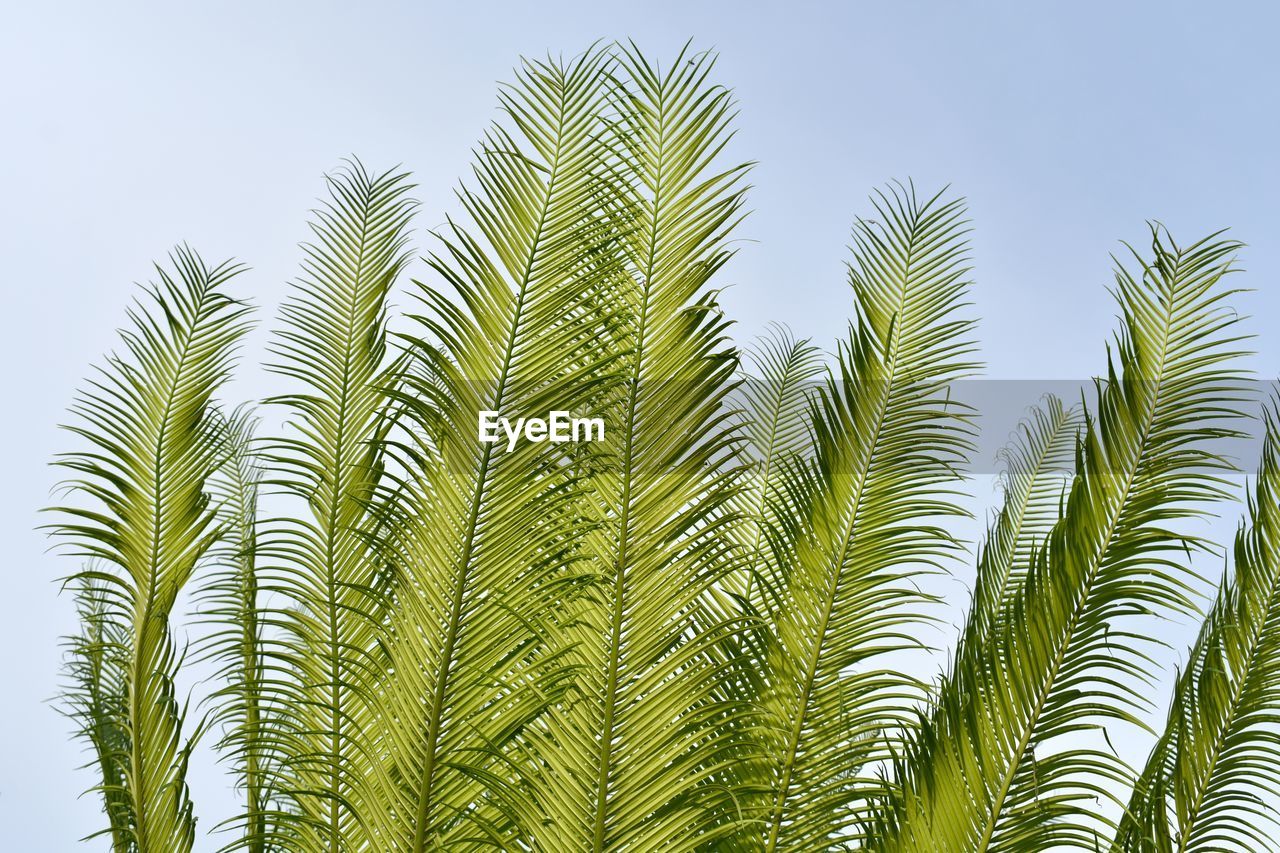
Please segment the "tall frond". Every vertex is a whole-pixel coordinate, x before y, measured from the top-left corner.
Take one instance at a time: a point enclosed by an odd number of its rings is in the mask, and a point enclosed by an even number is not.
[[[707,651],[726,626],[695,635],[691,630],[697,602],[726,563],[727,542],[720,540],[734,472],[723,465],[734,432],[722,408],[737,362],[724,340],[725,322],[706,284],[731,255],[725,240],[741,214],[743,165],[720,166],[718,156],[731,131],[732,99],[728,91],[710,82],[711,55],[682,53],[667,72],[657,69],[633,46],[619,49],[626,89],[620,91],[614,133],[627,182],[629,222],[621,240],[628,274],[615,293],[623,308],[615,339],[623,381],[606,408],[607,437],[590,480],[593,498],[589,547],[598,581],[564,619],[564,631],[574,644],[572,661],[582,669],[573,694],[525,739],[534,759],[533,795],[544,820],[533,835],[536,848],[548,850],[685,849],[694,845],[705,812],[693,802],[699,784],[722,747],[712,686],[718,674]]]
[[[289,708],[290,730],[279,737],[281,782],[300,810],[288,826],[295,844],[309,850],[338,850],[361,846],[366,828],[352,793],[367,767],[368,691],[382,665],[377,652],[385,601],[376,582],[382,567],[369,543],[370,509],[383,462],[379,442],[387,423],[389,359],[384,326],[388,296],[407,260],[406,246],[413,209],[408,175],[394,170],[374,176],[356,161],[327,178],[328,198],[312,215],[313,242],[305,244],[301,276],[283,307],[273,349],[278,359],[271,369],[295,382],[296,391],[272,401],[288,410],[290,435],[270,440],[271,483],[302,505],[291,515],[264,520],[261,530],[262,594],[274,593],[285,603],[267,616],[277,628],[264,645],[263,686]]]
[[[1003,463],[1004,504],[989,532],[979,560],[972,607],[959,648],[980,646],[986,643],[992,625],[1007,600],[1017,595],[1036,550],[1043,546],[1054,525],[1060,520],[1071,481],[1076,449],[1083,420],[1083,410],[1076,406],[1069,407],[1050,394],[1019,427],[1017,438],[1000,452]]]
[[[1035,555],[1061,517],[1070,484],[1083,413],[1079,407],[1067,407],[1052,394],[1020,424],[1015,438],[999,454],[1004,464],[1002,475],[1004,503],[990,526],[979,557],[972,604],[949,669],[937,691],[935,699],[925,708],[918,726],[908,730],[904,750],[889,763],[894,784],[890,796],[880,803],[867,821],[869,837],[891,832],[894,821],[910,820],[901,812],[910,810],[910,804],[904,807],[902,792],[912,795],[929,781],[912,774],[934,772],[931,765],[921,760],[921,755],[934,747],[938,732],[959,715],[972,688],[964,679],[981,670],[986,650],[1009,601],[1017,597]],[[958,807],[948,800],[966,800],[969,795],[963,787],[941,788],[931,803],[935,811]]]
[[[554,409],[585,416],[595,388],[611,379],[596,338],[602,305],[595,297],[616,268],[610,247],[617,237],[605,218],[611,193],[610,148],[601,139],[613,60],[596,48],[571,61],[526,61],[499,99],[507,121],[493,126],[475,155],[475,190],[462,189],[458,196],[469,222],[449,221],[429,262],[444,287],[420,284],[425,310],[407,344],[412,363],[404,378],[405,423],[395,442],[403,510],[390,524],[398,575],[388,641],[391,674],[379,691],[378,710],[386,762],[370,784],[387,806],[376,847],[416,851],[474,845],[513,848],[525,824],[537,824],[512,788],[506,754],[513,737],[566,689],[570,673],[559,641],[548,635],[549,620],[585,578],[577,544],[583,532],[578,479],[562,445],[519,438],[514,444],[478,441],[479,416],[544,417]]]
[[[954,554],[958,544],[933,519],[962,513],[951,497],[972,438],[965,409],[948,400],[948,382],[973,370],[970,322],[959,315],[967,289],[966,223],[963,202],[937,196],[921,201],[909,187],[874,197],[875,219],[856,222],[854,260],[849,270],[859,316],[812,411],[817,456],[787,487],[811,493],[792,502],[807,507],[779,593],[781,604],[765,661],[764,714],[757,735],[767,760],[762,785],[768,799],[757,819],[764,849],[819,849],[838,842],[876,785],[868,765],[883,754],[882,735],[897,725],[903,698],[918,692],[907,677],[894,670],[890,652],[915,646],[911,624],[928,600],[910,585],[908,573],[940,564]]]
[[[1266,412],[1262,459],[1248,509],[1248,525],[1242,525],[1235,539],[1233,576],[1224,579],[1214,606],[1205,620],[1185,668],[1175,685],[1166,727],[1151,754],[1117,834],[1114,849],[1137,852],[1232,849],[1275,850],[1280,826],[1273,802],[1280,791],[1280,741],[1276,726],[1280,721],[1280,418],[1274,400]]]
[[[205,485],[221,460],[217,426],[211,416],[210,401],[228,373],[234,348],[246,328],[247,307],[226,295],[223,287],[240,268],[228,263],[210,269],[194,252],[181,247],[172,254],[173,271],[156,266],[159,279],[129,313],[131,327],[121,333],[126,353],[111,355],[71,410],[76,420],[70,427],[89,447],[60,457],[57,463],[72,472],[67,491],[83,502],[58,509],[65,520],[54,527],[75,553],[94,561],[76,577],[111,615],[101,628],[108,632],[113,666],[119,665],[123,704],[113,742],[127,741],[119,770],[107,770],[106,776],[121,776],[127,804],[111,807],[129,819],[123,832],[131,849],[142,851],[186,851],[193,846],[195,824],[185,778],[190,746],[183,730],[185,710],[173,681],[181,658],[171,633],[170,618],[175,601],[219,533]]]
[[[748,349],[739,382],[726,402],[741,421],[741,477],[726,502],[735,519],[719,534],[732,542],[737,552],[732,571],[712,585],[703,599],[694,630],[702,633],[732,623],[737,629],[723,633],[717,644],[719,674],[712,688],[722,701],[750,707],[761,693],[763,668],[772,620],[780,607],[777,592],[784,587],[784,570],[792,540],[785,535],[808,509],[795,503],[795,492],[787,488],[789,474],[809,462],[813,447],[810,414],[823,369],[822,352],[807,341],[797,341],[780,325]],[[719,848],[751,847],[758,841],[756,828],[741,821],[750,808],[744,801],[760,793],[754,790],[758,756],[749,736],[750,719],[743,715],[721,723],[742,745],[729,761],[721,757],[707,785],[734,792],[717,814],[725,829],[711,833]]]
[[[209,697],[211,712],[210,725],[221,733],[216,747],[232,764],[238,789],[244,793],[244,810],[230,821],[242,830],[241,837],[227,846],[260,853],[278,848],[274,840],[275,812],[284,807],[273,775],[278,761],[281,708],[275,700],[263,653],[268,617],[259,592],[259,494],[267,474],[253,437],[259,421],[251,408],[241,407],[228,416],[219,416],[224,445],[224,461],[207,486],[216,505],[223,538],[208,556],[209,567],[202,573],[193,596],[199,621],[209,628],[199,642],[199,657],[214,664],[222,686]]]
[[[1205,443],[1235,432],[1230,423],[1243,399],[1238,373],[1231,366],[1237,317],[1222,304],[1229,292],[1220,285],[1237,244],[1212,237],[1183,248],[1153,226],[1152,257],[1135,273],[1118,264],[1116,280],[1123,325],[1106,381],[1097,381],[1097,418],[1086,422],[1077,454],[1076,475],[1062,516],[1043,547],[1034,549],[1020,589],[1003,603],[986,642],[957,662],[966,672],[954,674],[951,690],[964,689],[963,696],[940,698],[943,713],[929,739],[913,758],[901,810],[878,846],[895,849],[1047,849],[1056,844],[1093,845],[1100,820],[1094,800],[1128,783],[1128,771],[1110,751],[1087,740],[1103,721],[1138,725],[1153,662],[1140,626],[1123,621],[1192,608],[1188,570],[1182,566],[1181,553],[1204,543],[1179,530],[1175,522],[1204,513],[1208,501],[1223,497],[1223,463]]]

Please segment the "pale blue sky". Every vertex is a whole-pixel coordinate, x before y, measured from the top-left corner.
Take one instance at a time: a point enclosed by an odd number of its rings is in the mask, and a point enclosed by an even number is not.
[[[1144,240],[1144,219],[1160,218],[1184,241],[1225,225],[1248,244],[1239,283],[1258,290],[1239,301],[1261,338],[1256,366],[1266,378],[1280,373],[1280,199],[1277,15],[1267,3],[806,3],[654,2],[617,4],[598,1],[428,4],[222,3],[200,10],[177,4],[28,3],[7,10],[0,28],[0,250],[6,282],[2,364],[11,402],[1,430],[9,449],[8,482],[0,492],[9,590],[0,606],[0,654],[6,691],[0,698],[0,817],[10,849],[63,850],[101,824],[95,799],[75,799],[92,777],[71,771],[84,757],[46,701],[56,692],[57,637],[70,629],[70,602],[58,599],[53,579],[74,567],[45,554],[46,541],[32,530],[53,478],[44,464],[67,440],[53,428],[91,362],[110,346],[132,286],[172,244],[185,239],[213,260],[234,254],[254,267],[239,283],[270,315],[296,265],[305,212],[322,189],[320,175],[353,152],[373,168],[402,163],[416,173],[425,226],[441,222],[475,140],[494,113],[495,80],[506,79],[519,54],[577,53],[596,39],[633,38],[654,57],[670,56],[686,40],[720,51],[719,77],[735,89],[742,110],[736,153],[759,161],[740,255],[725,272],[726,302],[744,340],[778,319],[825,345],[843,330],[851,306],[841,270],[849,224],[871,188],[891,178],[913,178],[923,190],[949,183],[969,198],[974,221],[975,301],[990,376],[1071,379],[1097,373],[1113,322],[1108,257],[1119,239]],[[194,782],[207,829],[225,805],[222,780],[202,763]],[[268,387],[252,370],[238,391],[259,396]]]

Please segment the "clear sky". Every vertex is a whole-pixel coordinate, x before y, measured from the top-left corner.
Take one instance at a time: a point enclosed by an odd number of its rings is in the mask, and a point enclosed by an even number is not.
[[[93,777],[71,771],[87,757],[47,701],[56,691],[60,636],[71,628],[70,601],[58,598],[54,579],[75,568],[45,553],[47,540],[32,531],[53,479],[45,463],[68,442],[54,427],[90,365],[111,345],[132,287],[175,242],[188,241],[212,261],[234,254],[254,269],[237,284],[271,315],[298,261],[306,211],[322,190],[320,175],[354,152],[373,169],[401,163],[416,173],[424,227],[442,222],[475,140],[495,113],[495,81],[508,78],[519,55],[576,54],[597,39],[633,38],[654,57],[670,57],[687,40],[720,51],[719,78],[734,89],[742,107],[735,153],[759,161],[741,251],[721,280],[744,342],[774,319],[825,345],[843,331],[851,306],[842,271],[848,227],[872,188],[892,178],[913,178],[923,191],[949,183],[971,201],[976,304],[989,376],[1027,379],[1085,378],[1102,370],[1104,342],[1114,326],[1108,256],[1122,239],[1145,240],[1145,219],[1159,218],[1184,242],[1226,225],[1247,244],[1240,283],[1257,291],[1237,300],[1261,338],[1254,366],[1264,378],[1280,374],[1280,199],[1277,15],[1271,3],[951,2],[498,2],[480,3],[219,3],[200,11],[187,4],[25,3],[8,8],[0,25],[0,245],[4,276],[3,367],[10,402],[0,426],[8,452],[0,516],[8,560],[0,607],[0,818],[9,850],[62,850],[102,824],[95,798],[76,798]],[[192,780],[206,829],[227,805],[224,781],[202,759]],[[269,387],[252,369],[236,392],[259,397]],[[263,336],[257,335],[247,355],[256,360]]]

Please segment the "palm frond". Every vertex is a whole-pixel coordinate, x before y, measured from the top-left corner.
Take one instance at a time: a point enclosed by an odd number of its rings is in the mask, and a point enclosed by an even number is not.
[[[808,492],[791,503],[809,508],[792,537],[797,545],[777,596],[782,603],[765,661],[764,717],[757,736],[768,759],[762,785],[768,801],[758,820],[765,850],[822,848],[847,832],[876,784],[868,766],[883,754],[882,734],[896,725],[903,697],[918,692],[908,678],[893,669],[891,651],[915,646],[910,625],[929,601],[907,581],[912,568],[927,569],[952,556],[958,544],[933,519],[962,513],[950,496],[971,443],[966,410],[948,399],[948,382],[973,370],[970,322],[958,315],[966,292],[966,223],[962,202],[935,196],[921,202],[910,188],[875,197],[876,220],[858,220],[854,234],[856,249],[850,273],[859,319],[838,355],[838,364],[812,410],[817,458],[787,485],[794,492]]]
[[[780,325],[748,349],[739,383],[726,401],[741,424],[741,476],[726,500],[732,519],[720,532],[736,549],[732,569],[706,591],[694,621],[694,632],[716,632],[720,626],[735,625],[735,631],[721,631],[714,651],[718,676],[711,685],[715,696],[728,707],[751,707],[763,690],[762,672],[772,621],[781,605],[773,593],[785,587],[783,576],[792,542],[784,534],[807,509],[794,504],[795,493],[786,488],[790,473],[810,460],[813,448],[810,413],[823,369],[821,352],[807,341],[797,341]],[[721,829],[710,831],[716,849],[752,849],[758,842],[758,829],[742,819],[752,810],[747,801],[756,794],[755,781],[762,773],[751,737],[749,716],[728,715],[720,724],[728,737],[742,742],[731,760],[721,760],[704,785],[732,792],[717,812]]]
[[[952,665],[917,727],[907,730],[908,746],[890,762],[893,791],[869,817],[865,835],[874,838],[894,833],[894,822],[908,822],[910,807],[918,801],[918,789],[930,785],[930,778],[915,778],[915,771],[933,772],[933,766],[921,761],[920,755],[933,748],[938,732],[959,715],[971,689],[977,689],[962,680],[981,670],[982,660],[1008,602],[1016,598],[1035,555],[1061,517],[1069,486],[1083,414],[1079,407],[1065,407],[1061,400],[1051,395],[1020,424],[1016,438],[1001,450],[1004,503],[989,529],[978,562],[972,605],[954,653]],[[969,796],[964,788],[951,787],[938,790],[931,804],[935,811],[959,807],[949,799],[965,800]],[[911,801],[904,804],[903,792],[910,792]]]
[[[610,204],[610,149],[601,136],[613,61],[606,51],[594,49],[567,63],[526,61],[500,99],[509,126],[496,123],[476,153],[475,189],[458,192],[469,223],[452,221],[438,236],[440,248],[428,261],[446,288],[422,283],[419,330],[406,338],[411,364],[402,379],[406,421],[395,442],[402,511],[389,521],[398,576],[387,644],[391,676],[380,689],[377,706],[385,760],[370,786],[387,806],[376,847],[418,851],[475,844],[511,848],[538,816],[524,812],[509,771],[509,744],[570,682],[562,645],[546,635],[553,614],[586,580],[577,543],[585,529],[579,508],[580,485],[563,445],[519,439],[515,447],[477,441],[479,416],[486,412],[511,418],[544,417],[553,409],[585,416],[596,388],[611,380],[596,334],[607,305],[594,298],[616,267],[610,246],[617,238],[605,217]]]
[[[1071,473],[1084,414],[1081,407],[1066,407],[1059,398],[1049,395],[1019,427],[1018,437],[1002,450],[1004,501],[999,514],[991,526],[979,558],[972,605],[957,647],[948,678],[962,678],[972,671],[974,662],[966,660],[974,654],[981,656],[1007,604],[1018,596],[1037,549],[1042,548],[1054,525],[1060,520],[1072,479]],[[938,695],[949,699],[965,695],[967,687],[944,683]]]
[[[1054,525],[1060,520],[1071,481],[1071,473],[1083,415],[1081,407],[1069,407],[1051,394],[1020,426],[1017,439],[1000,453],[1003,460],[1004,502],[999,516],[991,527],[979,561],[973,603],[960,648],[984,645],[992,622],[1002,610],[1006,601],[1018,594],[1036,549],[1042,547]]]
[[[1135,275],[1119,264],[1115,280],[1124,323],[1106,381],[1097,381],[1097,420],[1087,420],[1077,454],[1076,475],[1063,515],[1045,544],[1032,552],[1020,589],[1003,603],[986,642],[956,663],[966,669],[951,679],[964,696],[942,697],[937,725],[911,760],[901,808],[879,846],[896,849],[1047,849],[1056,844],[1094,845],[1101,820],[1094,799],[1128,783],[1128,772],[1110,751],[1085,739],[1102,721],[1138,725],[1153,662],[1145,636],[1122,620],[1191,609],[1191,579],[1179,556],[1204,543],[1176,529],[1175,521],[1202,514],[1208,502],[1223,497],[1223,463],[1205,443],[1235,433],[1229,422],[1244,399],[1237,372],[1231,368],[1236,317],[1222,304],[1229,292],[1220,285],[1237,244],[1211,237],[1184,248],[1153,227],[1152,257]]]
[[[723,464],[734,432],[722,407],[737,363],[724,339],[725,322],[706,284],[730,256],[725,240],[741,214],[743,165],[720,166],[718,156],[729,135],[733,101],[726,90],[709,82],[711,55],[682,53],[667,72],[654,67],[633,46],[619,50],[626,89],[620,90],[614,134],[627,184],[629,225],[621,240],[628,275],[614,293],[623,310],[613,338],[624,381],[606,407],[607,438],[590,480],[593,498],[589,547],[598,582],[562,620],[580,673],[574,694],[524,739],[534,758],[533,796],[544,819],[532,839],[538,850],[688,849],[698,842],[695,831],[708,813],[693,801],[725,741],[714,725],[720,711],[713,694],[717,672],[708,651],[725,625],[695,635],[691,630],[698,602],[718,574],[727,569],[728,542],[721,539],[734,472]]]
[[[1248,525],[1242,525],[1236,537],[1234,576],[1225,578],[1174,690],[1166,727],[1151,754],[1117,834],[1114,849],[1142,853],[1149,851],[1234,849],[1275,850],[1280,824],[1273,802],[1280,791],[1280,738],[1275,725],[1280,721],[1280,418],[1274,401],[1265,414],[1265,436],[1260,468],[1248,509]]]
[[[130,828],[134,822],[126,780],[130,740],[126,724],[126,682],[129,636],[126,615],[115,610],[116,600],[106,593],[106,583],[100,579],[89,577],[74,581],[79,634],[67,638],[61,710],[77,724],[77,735],[88,742],[93,752],[93,765],[102,779],[95,789],[102,797],[109,827],[89,837],[110,834],[113,853],[127,853],[133,849]]]
[[[262,853],[279,848],[275,840],[275,814],[287,806],[275,780],[279,758],[280,719],[283,714],[268,677],[264,652],[268,615],[259,592],[259,495],[267,473],[254,439],[259,419],[250,407],[242,407],[222,419],[224,461],[207,488],[216,504],[223,538],[208,556],[209,568],[202,573],[193,597],[199,622],[210,629],[199,641],[199,659],[214,663],[221,686],[208,699],[212,711],[209,725],[221,731],[216,749],[232,761],[237,787],[244,793],[244,811],[229,822],[241,828],[241,836],[227,847]]]
[[[776,532],[803,509],[788,503],[789,493],[784,487],[787,472],[812,450],[811,412],[813,399],[823,370],[821,351],[806,340],[795,341],[786,330],[776,326],[770,336],[761,339],[748,353],[748,361],[735,402],[741,409],[746,441],[743,448],[749,464],[732,505],[743,521],[731,528],[743,552],[743,567],[738,577],[725,578],[725,592],[740,598],[746,606],[758,614],[773,614],[779,602],[768,600],[767,593],[785,585],[780,575],[784,561],[770,544]]]
[[[369,691],[383,665],[378,650],[385,601],[377,582],[383,568],[367,538],[383,460],[379,442],[386,428],[389,399],[384,389],[390,367],[384,326],[388,296],[407,261],[406,242],[414,207],[407,174],[391,171],[375,176],[355,162],[327,178],[328,199],[313,215],[314,242],[305,244],[302,273],[283,309],[273,348],[278,359],[271,369],[295,382],[297,391],[272,401],[288,410],[291,435],[272,439],[266,457],[272,469],[268,482],[302,505],[289,516],[264,520],[260,529],[261,592],[286,602],[266,616],[276,630],[264,638],[261,685],[289,708],[289,731],[278,734],[280,785],[298,807],[298,815],[284,815],[294,843],[307,850],[358,848],[365,838],[365,817],[353,797],[368,767]]]
[[[71,410],[78,420],[68,428],[88,444],[88,449],[59,457],[58,464],[74,473],[67,490],[85,503],[59,508],[66,519],[55,528],[75,552],[94,561],[77,579],[111,615],[101,625],[113,650],[120,642],[119,660],[123,707],[112,742],[128,741],[119,771],[128,805],[113,806],[112,820],[127,814],[128,826],[120,829],[131,849],[142,851],[186,851],[193,846],[195,825],[185,777],[191,743],[183,732],[185,712],[173,680],[181,659],[171,633],[170,617],[176,600],[219,532],[205,485],[221,460],[217,426],[211,415],[210,401],[227,375],[235,345],[246,329],[247,307],[226,295],[222,287],[240,268],[228,263],[209,269],[194,252],[181,247],[172,254],[173,272],[157,266],[158,281],[129,313],[132,327],[122,332],[126,355],[112,354]]]

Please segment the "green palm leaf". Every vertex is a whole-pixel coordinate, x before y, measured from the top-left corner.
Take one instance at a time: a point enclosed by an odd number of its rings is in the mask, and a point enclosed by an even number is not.
[[[959,648],[981,647],[987,642],[992,623],[1001,613],[1006,602],[1018,594],[1036,549],[1041,547],[1060,518],[1071,481],[1070,476],[1083,417],[1080,407],[1066,407],[1057,397],[1049,396],[1020,427],[1018,438],[1003,451],[1005,499],[1000,514],[990,530],[979,561],[972,608]]]
[[[396,440],[401,510],[392,520],[392,549],[399,574],[387,641],[391,676],[378,692],[384,765],[369,783],[387,809],[378,828],[377,849],[418,851],[473,844],[510,847],[537,817],[524,812],[505,763],[509,743],[569,684],[563,644],[547,637],[549,619],[588,577],[580,568],[580,480],[561,445],[520,440],[515,448],[476,440],[480,412],[543,418],[552,409],[585,415],[597,388],[611,380],[596,333],[610,309],[595,296],[609,290],[614,234],[604,217],[610,206],[610,149],[601,139],[612,58],[595,48],[571,62],[525,62],[515,84],[504,88],[500,102],[514,130],[496,124],[485,139],[474,168],[478,191],[461,190],[459,198],[472,226],[449,222],[429,263],[461,304],[434,287],[422,284],[421,333],[407,339],[413,362],[404,381],[405,428]]]
[[[1225,580],[1174,690],[1166,728],[1152,752],[1118,832],[1114,849],[1139,852],[1172,850],[1275,849],[1278,823],[1273,801],[1280,789],[1280,743],[1275,726],[1280,720],[1280,418],[1273,402],[1266,415],[1262,461],[1248,511],[1249,523],[1236,534],[1234,575]]]
[[[264,564],[260,589],[288,602],[267,617],[277,630],[264,639],[262,685],[288,708],[289,729],[278,736],[281,786],[299,807],[288,826],[293,845],[309,850],[337,850],[360,846],[367,830],[354,795],[370,761],[365,742],[369,727],[368,692],[383,665],[377,655],[384,600],[377,583],[382,566],[368,540],[373,500],[382,464],[379,440],[384,433],[389,402],[384,389],[390,369],[384,328],[387,298],[407,259],[405,245],[414,203],[405,194],[412,188],[405,173],[370,174],[357,162],[327,178],[329,197],[310,224],[316,241],[304,246],[303,274],[280,312],[283,322],[273,345],[279,360],[272,369],[297,383],[298,391],[273,401],[288,409],[293,436],[274,439],[268,457],[273,469],[269,481],[302,504],[295,517],[264,520],[259,549]]]
[[[741,407],[746,440],[745,451],[749,464],[739,491],[734,496],[733,505],[743,522],[731,528],[743,552],[743,569],[738,578],[726,578],[724,591],[740,599],[756,614],[774,614],[779,602],[768,600],[768,593],[784,585],[781,572],[786,560],[775,551],[773,539],[803,508],[788,503],[787,474],[812,448],[811,406],[822,370],[821,351],[807,341],[796,341],[779,326],[748,353],[750,361],[735,402]]]
[[[590,481],[594,503],[589,544],[599,582],[562,619],[580,674],[574,694],[524,739],[532,763],[532,797],[544,822],[534,830],[534,846],[546,850],[685,849],[699,842],[694,831],[706,815],[690,794],[723,747],[713,693],[717,672],[708,651],[725,626],[694,635],[691,630],[698,601],[726,564],[726,543],[719,540],[734,472],[723,465],[732,431],[722,407],[736,363],[722,336],[726,324],[705,285],[729,257],[724,240],[740,215],[744,166],[719,167],[717,156],[729,135],[732,101],[727,91],[708,82],[712,57],[682,53],[666,73],[649,64],[634,47],[620,51],[627,88],[616,107],[619,172],[629,176],[628,226],[621,242],[629,277],[610,281],[623,312],[611,335],[625,381],[608,402],[606,443]]]
[[[95,790],[102,795],[104,811],[108,818],[108,828],[88,837],[110,834],[113,853],[127,853],[133,849],[130,832],[134,820],[127,786],[126,771],[129,755],[129,734],[126,725],[126,683],[129,635],[126,614],[120,613],[105,581],[89,577],[74,582],[79,633],[66,639],[65,683],[62,694],[62,711],[77,724],[77,735],[88,742],[93,752],[93,762],[102,779]]]
[[[806,341],[796,341],[780,325],[748,351],[746,364],[729,403],[742,422],[742,454],[745,461],[737,487],[730,492],[727,503],[735,517],[722,534],[733,542],[738,553],[733,570],[708,590],[696,620],[698,632],[733,623],[738,629],[724,635],[717,645],[719,675],[713,685],[714,693],[729,706],[750,707],[763,690],[762,674],[771,624],[781,605],[774,593],[785,587],[784,574],[794,539],[787,534],[807,509],[795,503],[796,493],[786,487],[796,471],[812,454],[813,440],[810,415],[823,369],[820,351]],[[758,753],[751,744],[749,716],[720,724],[735,729],[731,736],[743,742],[730,761],[721,760],[705,785],[734,792],[718,815],[724,830],[709,833],[719,849],[752,848],[758,843],[758,828],[743,820],[753,808],[749,800],[760,795],[754,784],[761,772]]]
[[[1205,440],[1234,433],[1227,423],[1242,398],[1237,375],[1229,366],[1235,316],[1221,304],[1229,292],[1219,286],[1237,244],[1212,238],[1179,248],[1161,230],[1153,229],[1153,259],[1136,275],[1119,266],[1116,285],[1125,323],[1107,381],[1098,383],[1098,419],[1087,423],[1078,453],[1077,474],[1062,517],[1043,547],[1034,550],[1019,589],[1004,601],[985,643],[968,648],[948,688],[964,695],[942,697],[935,728],[909,760],[902,809],[877,846],[896,849],[1041,850],[1057,844],[1091,845],[1097,841],[1094,799],[1128,782],[1128,772],[1111,752],[1084,739],[1102,721],[1137,724],[1152,663],[1143,636],[1117,619],[1191,608],[1189,577],[1176,556],[1201,542],[1172,528],[1174,521],[1202,513],[1206,502],[1224,495],[1220,472],[1226,465],[1205,447]]]
[[[920,762],[919,755],[933,749],[939,731],[964,711],[962,705],[977,686],[963,683],[963,679],[981,670],[982,660],[1008,602],[1016,598],[1036,553],[1060,518],[1070,482],[1082,418],[1080,408],[1067,408],[1057,397],[1050,396],[1020,425],[1017,438],[1002,450],[1004,502],[1000,512],[991,525],[978,562],[973,602],[954,655],[954,662],[918,729],[908,730],[909,745],[904,756],[896,756],[892,764],[896,793],[878,806],[898,811],[890,816],[878,812],[870,819],[867,835],[876,837],[894,832],[893,824],[911,821],[910,809],[922,801],[917,792],[931,784],[931,777],[916,778],[912,774],[919,768],[932,773],[934,766]],[[932,790],[931,807],[937,812],[963,808],[969,794],[963,787],[953,786]],[[909,800],[901,796],[902,790],[913,793]]]
[[[853,824],[860,802],[877,786],[868,765],[883,754],[880,733],[898,724],[902,697],[918,691],[908,678],[881,662],[887,652],[912,646],[909,623],[927,601],[906,582],[910,568],[934,566],[954,552],[957,543],[929,519],[962,512],[948,497],[971,441],[964,410],[947,399],[948,382],[971,370],[970,323],[957,315],[966,291],[963,204],[936,196],[921,203],[910,189],[875,198],[876,220],[857,222],[855,260],[849,271],[860,319],[839,354],[838,365],[813,409],[816,459],[788,487],[809,514],[797,522],[795,550],[777,595],[782,603],[765,660],[764,716],[757,735],[767,759],[762,786],[769,800],[759,819],[765,850],[824,848]]]
[[[243,792],[245,808],[230,822],[241,826],[242,836],[230,845],[259,853],[280,848],[276,836],[276,813],[285,806],[277,781],[282,714],[269,677],[264,652],[269,616],[259,592],[259,496],[267,473],[253,438],[259,419],[245,406],[223,420],[225,462],[209,483],[209,492],[216,502],[224,539],[209,554],[210,567],[200,579],[194,597],[199,622],[209,626],[209,632],[200,639],[200,658],[215,665],[222,686],[209,697],[212,712],[209,724],[221,731],[217,749],[233,762],[237,788]]]
[[[106,773],[115,844],[140,851],[186,851],[194,844],[195,824],[185,778],[191,742],[184,739],[184,712],[173,680],[181,659],[171,634],[170,617],[177,598],[219,533],[205,486],[223,458],[219,432],[209,402],[226,377],[236,343],[245,331],[247,307],[224,294],[223,286],[240,268],[228,263],[209,269],[195,253],[182,247],[171,256],[176,272],[157,267],[159,280],[129,314],[133,326],[122,333],[127,354],[111,356],[72,409],[78,420],[70,427],[90,448],[62,456],[57,463],[74,472],[68,490],[86,503],[59,509],[68,518],[55,529],[79,553],[95,561],[77,577],[83,589],[91,589],[100,634],[93,639],[108,655],[100,664],[124,669],[99,685],[111,685],[107,708],[115,729],[109,736],[115,758]]]

